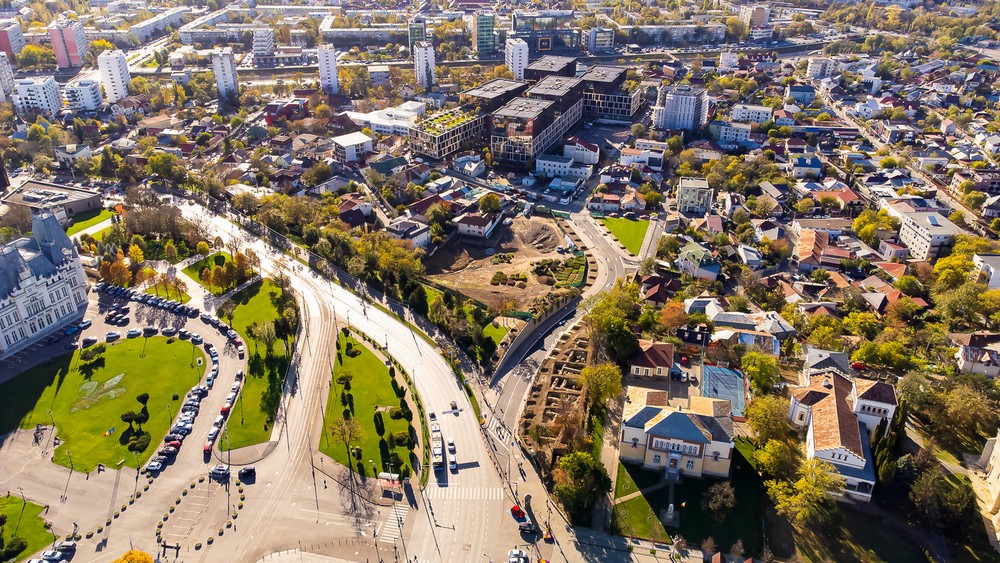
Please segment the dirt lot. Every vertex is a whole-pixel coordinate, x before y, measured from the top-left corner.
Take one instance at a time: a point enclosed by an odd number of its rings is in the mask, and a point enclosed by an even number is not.
[[[537,297],[544,295],[551,290],[551,286],[539,283],[537,277],[531,273],[531,263],[544,259],[561,259],[569,256],[555,252],[557,247],[564,244],[562,234],[551,219],[538,217],[525,218],[519,214],[510,227],[499,226],[502,231],[491,255],[511,254],[511,262],[493,264],[486,248],[463,243],[462,238],[456,238],[440,249],[435,254],[426,264],[427,275],[433,280],[492,306],[499,307],[504,300],[514,300],[515,309],[523,310]],[[491,285],[491,281],[497,272],[502,272],[506,275],[524,274],[527,278],[523,288],[513,285]]]

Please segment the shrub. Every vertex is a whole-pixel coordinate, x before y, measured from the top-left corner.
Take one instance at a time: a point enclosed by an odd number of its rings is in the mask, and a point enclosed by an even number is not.
[[[7,540],[6,544],[3,550],[3,555],[4,559],[12,559],[27,548],[27,543],[25,539],[18,536],[14,536]]]
[[[129,442],[128,450],[132,452],[139,453],[145,451],[150,444],[151,438],[149,433],[144,432],[134,440]]]
[[[397,445],[404,446],[408,448],[412,448],[412,444],[411,439],[409,432],[404,430],[405,431],[398,431],[392,434],[393,439]]]
[[[389,411],[389,415],[391,419],[396,420],[403,418],[404,414],[402,409],[398,407],[391,407]]]
[[[492,277],[490,281],[491,285],[498,285],[506,283],[508,278],[507,275],[500,271],[497,271]]]
[[[356,447],[352,449],[352,453],[355,459],[357,460],[361,460],[362,458],[363,452],[361,447]]]

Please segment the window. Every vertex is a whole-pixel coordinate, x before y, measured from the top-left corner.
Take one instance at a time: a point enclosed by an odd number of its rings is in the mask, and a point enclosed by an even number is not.
[[[719,461],[720,456],[720,452],[716,451],[714,451],[713,454],[713,461]]]
[[[662,459],[660,454],[654,454],[653,459],[653,463],[657,464],[661,463],[661,459]]]
[[[686,463],[686,469],[691,470],[695,469],[695,462],[692,460],[688,460]]]
[[[797,419],[799,422],[803,422],[804,420],[804,413],[800,411]]]

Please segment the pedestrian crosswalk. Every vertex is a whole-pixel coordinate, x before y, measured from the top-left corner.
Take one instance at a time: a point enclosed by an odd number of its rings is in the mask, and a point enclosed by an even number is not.
[[[379,541],[392,544],[399,541],[402,536],[402,531],[405,526],[406,519],[409,509],[408,505],[404,503],[394,503],[387,519],[382,526],[378,538]]]
[[[423,492],[428,499],[467,500],[503,500],[503,489],[499,487],[468,487],[452,486],[450,487],[429,487]]]

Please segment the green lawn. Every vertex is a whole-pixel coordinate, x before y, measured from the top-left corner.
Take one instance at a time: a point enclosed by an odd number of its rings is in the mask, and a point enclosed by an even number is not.
[[[603,218],[602,220],[605,225],[626,249],[633,255],[638,255],[647,230],[649,225],[649,220],[635,220],[620,218]]]
[[[112,210],[106,209],[96,209],[90,211],[84,212],[76,215],[73,219],[73,223],[67,230],[67,235],[72,236],[83,230],[110,218],[115,214]]]
[[[225,437],[219,442],[221,449],[236,448],[268,441],[271,435],[271,425],[278,408],[288,361],[285,346],[279,339],[274,342],[269,353],[265,350],[264,342],[249,337],[247,329],[254,322],[259,323],[278,319],[281,311],[287,306],[282,304],[281,290],[267,280],[254,284],[233,296],[232,300],[237,304],[231,325],[244,339],[249,360],[246,380],[226,426],[228,433],[228,446]],[[293,340],[289,338],[289,349],[293,349]],[[283,299],[291,300],[290,294]]]
[[[498,346],[506,334],[510,331],[509,327],[503,325],[502,320],[498,318],[494,320],[499,324],[497,325],[490,323],[484,329],[484,334],[488,337],[492,339],[496,346]]]
[[[195,358],[204,356],[201,350],[188,342],[161,337],[139,338],[117,341],[98,359],[81,365],[78,351],[54,359],[52,364],[35,367],[0,386],[0,434],[19,427],[31,430],[36,424],[49,425],[54,419],[62,445],[55,450],[55,462],[82,471],[92,471],[99,462],[114,468],[120,459],[134,468],[148,457],[171,425],[170,408],[175,416],[180,404],[168,405],[173,394],[183,395],[204,376],[205,366],[195,366]],[[142,407],[134,398],[142,392],[151,395],[147,404],[149,419],[142,429],[151,434],[151,446],[137,457],[126,449],[130,426],[120,420],[120,415],[127,411],[141,412]],[[117,429],[111,436],[103,437],[103,433],[112,428]]]
[[[619,498],[657,484],[661,482],[662,473],[643,469],[640,465],[632,464],[619,463],[616,481],[615,498]]]
[[[877,516],[854,510],[844,505],[840,505],[842,527],[838,530],[840,534],[831,534],[813,530],[793,530],[795,546],[799,561],[820,561],[818,560],[861,562],[905,562],[926,560],[921,547],[913,542],[901,531],[897,530]]]
[[[211,267],[214,271],[215,265],[223,265],[228,262],[232,261],[232,256],[227,252],[221,251],[210,255],[184,268],[183,272],[189,276],[193,280],[214,295],[218,296],[224,294],[226,290],[221,287],[216,285],[208,286],[201,281],[201,271],[206,267]],[[217,256],[222,257],[223,261],[217,264],[216,259]]]
[[[156,284],[147,288],[146,293],[162,297],[169,299],[178,300],[182,303],[187,303],[191,298],[187,293],[181,292],[179,298],[177,292],[172,289],[167,287],[163,282],[157,282]]]
[[[591,412],[591,428],[592,454],[594,458],[600,460],[603,443],[603,438],[605,427],[606,409],[602,407],[594,407]]]
[[[8,518],[3,530],[3,545],[9,545],[11,538],[19,537],[26,541],[26,548],[14,557],[13,561],[21,561],[26,559],[31,555],[51,545],[54,536],[45,526],[45,521],[40,515],[43,510],[42,506],[28,502],[27,505],[19,496],[0,497],[0,513]]]
[[[417,432],[406,419],[393,420],[388,413],[389,408],[400,406],[400,401],[394,392],[388,367],[369,349],[353,337],[345,337],[341,332],[338,336],[338,349],[334,372],[334,382],[330,389],[327,407],[324,418],[324,436],[319,449],[340,464],[348,465],[351,460],[346,445],[330,432],[331,421],[346,416],[355,418],[363,429],[362,438],[351,445],[362,449],[361,463],[354,465],[363,467],[362,473],[372,470],[368,460],[375,460],[378,471],[387,471],[390,458],[393,452],[411,468],[410,450],[404,446],[389,447],[388,438],[390,433],[405,432],[415,439]],[[351,374],[349,397],[345,394],[347,405],[342,404],[341,394],[346,389],[335,380],[343,374]],[[347,342],[362,353],[352,358],[346,352]],[[401,472],[398,463],[393,466],[393,472]],[[397,378],[399,382],[406,388],[401,378]]]
[[[628,537],[642,538],[659,542],[670,542],[670,537],[658,517],[657,513],[644,496],[637,497],[616,505],[613,510],[611,528],[613,532]]]
[[[100,242],[109,234],[113,227],[109,227],[97,232],[92,235],[94,239]]]

